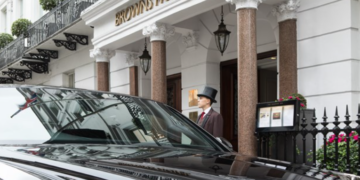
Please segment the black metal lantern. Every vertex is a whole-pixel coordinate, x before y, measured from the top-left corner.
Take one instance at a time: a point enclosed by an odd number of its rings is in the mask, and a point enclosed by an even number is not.
[[[148,71],[150,67],[151,61],[151,57],[147,49],[146,37],[145,39],[145,48],[142,55],[138,57],[140,58],[140,63],[141,67],[145,74],[145,76]]]
[[[218,49],[221,53],[223,56],[223,53],[226,49],[228,45],[229,41],[230,34],[231,32],[226,29],[226,25],[223,22],[223,5],[221,8],[221,22],[217,31],[214,32],[216,44]]]

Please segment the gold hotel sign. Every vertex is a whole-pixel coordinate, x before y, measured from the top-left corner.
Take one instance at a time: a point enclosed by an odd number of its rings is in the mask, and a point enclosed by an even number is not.
[[[154,6],[154,2],[155,2],[155,6],[157,6],[164,3],[164,1],[170,1],[168,0],[141,0],[137,3],[136,3],[117,13],[116,12],[116,16],[115,25],[118,26],[130,20],[138,15],[142,14],[145,11],[143,10],[148,11],[152,10]]]

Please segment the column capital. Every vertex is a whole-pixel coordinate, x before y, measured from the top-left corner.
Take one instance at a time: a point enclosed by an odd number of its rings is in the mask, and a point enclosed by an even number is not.
[[[251,8],[252,9],[257,9],[259,4],[262,3],[262,0],[226,0],[226,2],[233,4],[237,5],[236,6],[236,10],[243,9]]]
[[[157,22],[145,27],[143,30],[143,35],[149,37],[150,37],[150,41],[166,41],[166,39],[174,35],[175,33],[175,29],[174,27],[164,23],[159,23]]]
[[[272,10],[273,15],[277,17],[278,22],[280,22],[291,19],[297,19],[297,10],[300,6],[300,0],[287,0],[289,1],[280,4],[274,7],[273,12]]]
[[[198,41],[198,33],[195,31],[191,31],[193,32],[187,32],[189,33],[185,34],[182,35],[183,43],[186,45],[187,49],[196,49]]]
[[[90,52],[90,56],[91,58],[95,58],[96,60],[96,62],[109,62],[111,58],[115,56],[115,51],[113,50],[106,50],[97,48],[95,49],[91,49]]]
[[[139,53],[132,52],[128,52],[127,54],[126,52],[126,60],[128,67],[136,66],[138,65],[137,61],[139,56]]]

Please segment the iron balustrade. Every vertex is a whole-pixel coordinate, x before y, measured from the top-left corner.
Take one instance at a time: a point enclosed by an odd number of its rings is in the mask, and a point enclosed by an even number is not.
[[[328,122],[328,119],[326,109],[324,109],[324,115],[321,122],[316,122],[317,118],[314,109],[310,124],[305,122],[308,120],[305,115],[305,111],[303,111],[303,117],[301,120],[299,131],[277,132],[255,132],[258,147],[257,152],[258,156],[261,157],[271,158],[288,161],[295,163],[307,163],[311,159],[312,166],[326,169],[329,155],[327,149],[330,144],[327,144],[331,133],[334,139],[331,143],[335,143],[334,147],[335,151],[330,153],[335,153],[334,164],[333,171],[339,171],[339,154],[340,156],[339,147],[339,143],[345,143],[346,153],[344,161],[345,163],[345,172],[350,173],[352,168],[356,168],[358,176],[360,173],[360,105],[359,103],[358,108],[357,120],[350,120],[350,116],[347,105],[346,108],[345,121],[339,121],[338,109],[335,110],[334,122]],[[319,134],[323,134],[323,146],[321,147],[323,150],[323,158],[319,165],[316,159],[316,141]],[[356,156],[357,154],[356,164],[351,164],[350,152],[350,145],[351,141],[355,141],[357,143]],[[300,157],[300,162],[298,162],[297,157],[299,150],[297,147],[297,137],[300,137],[302,142],[302,157]],[[306,145],[307,139],[312,141],[311,157],[308,156],[311,155],[306,152]],[[351,136],[352,132],[356,132],[359,136],[358,141],[353,140],[354,135]],[[283,148],[283,158],[279,159],[279,148]],[[344,142],[339,142],[339,138],[345,137]],[[291,148],[289,148],[289,138],[291,138]],[[352,123],[357,124],[356,128],[351,126]],[[292,153],[290,159],[287,154],[288,152]],[[305,137],[309,135],[309,136],[313,137],[309,139]],[[283,147],[279,146],[279,143],[283,143]],[[329,125],[335,126],[329,129]],[[275,145],[272,148],[269,144]],[[343,128],[338,127],[342,124]],[[344,135],[341,137],[342,131]],[[270,150],[272,153],[270,156]]]
[[[21,59],[21,57],[25,55],[28,50],[33,48],[37,46],[45,41],[50,39],[59,32],[64,29],[70,26],[76,22],[80,20],[80,16],[81,12],[89,7],[99,0],[65,0],[60,2],[57,6],[42,17],[31,25],[27,31],[28,40],[28,45],[26,48],[24,42],[25,39],[23,35],[20,36],[16,39],[0,50],[0,69],[3,69],[16,62]]]

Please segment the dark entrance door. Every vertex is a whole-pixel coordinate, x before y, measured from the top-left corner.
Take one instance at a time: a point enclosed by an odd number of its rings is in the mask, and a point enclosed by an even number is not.
[[[167,77],[167,104],[178,110],[180,112],[182,111],[181,104],[181,74],[176,74],[168,76]]]
[[[237,151],[238,147],[238,98],[237,69],[237,59],[226,61],[221,63],[221,113],[223,117],[224,121],[224,137],[231,142],[233,146],[235,151]],[[258,69],[258,102],[267,102],[276,100],[277,96],[277,76],[276,67],[265,69]],[[264,53],[258,54],[258,62],[262,61],[267,59],[276,57],[277,51],[271,51]]]

